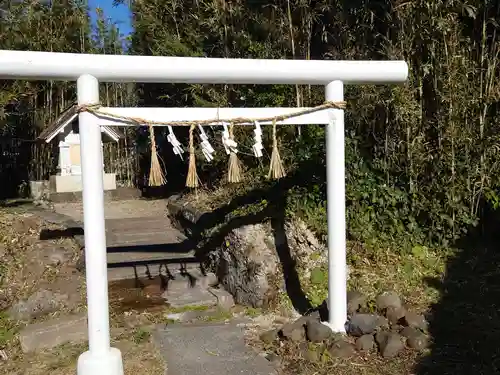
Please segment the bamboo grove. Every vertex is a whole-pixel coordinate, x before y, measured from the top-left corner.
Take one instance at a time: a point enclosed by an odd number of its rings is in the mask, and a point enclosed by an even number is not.
[[[2,195],[7,196],[23,192],[28,180],[47,179],[57,165],[55,145],[46,145],[34,141],[39,133],[64,110],[75,102],[76,96],[75,84],[71,82],[50,82],[0,81],[0,172],[5,181],[10,180],[7,189],[2,191]],[[97,10],[97,22],[91,26],[88,9],[84,2],[74,1],[64,1],[42,2],[2,2],[0,24],[1,49],[86,53],[123,53],[125,42],[116,25],[111,24],[101,10]],[[128,132],[123,145],[106,145],[105,152],[113,157],[106,158],[114,163],[107,168],[116,171],[125,184],[132,184],[136,162],[133,150],[127,143],[135,142],[135,135]],[[104,102],[110,105],[134,105],[133,85],[107,84],[102,86],[101,96]]]
[[[282,0],[271,2],[252,0],[142,0],[130,1],[134,28],[127,51],[116,27],[101,14],[95,27],[90,24],[86,4],[56,0],[47,5],[31,2],[27,5],[3,5],[1,26],[2,48],[79,52],[247,58],[330,59],[404,59],[410,64],[410,82],[400,87],[349,87],[346,92],[348,229],[351,238],[368,241],[396,242],[404,247],[420,244],[449,245],[477,223],[486,204],[496,209],[499,203],[500,124],[497,115],[499,95],[499,54],[498,41],[500,1],[470,0],[348,0]],[[111,85],[103,86],[102,96],[109,104],[155,106],[313,106],[323,102],[323,88],[307,86],[167,85]],[[316,231],[325,234],[324,129],[318,126],[279,128],[283,161],[288,171],[307,170],[307,184],[297,184],[288,193],[289,208],[305,216]],[[75,96],[73,84],[50,83],[2,82],[0,88],[3,137],[31,137]],[[139,169],[135,160],[144,152],[145,132],[129,130],[126,160],[127,170],[120,175],[122,179],[137,184]],[[201,181],[212,186],[227,169],[227,160],[221,156],[202,168]],[[246,187],[270,184],[261,175],[262,165],[253,157],[245,157]],[[168,166],[178,171],[186,170],[186,163],[176,160],[168,153],[164,130],[156,129],[157,141],[167,165],[167,180],[171,181]],[[238,128],[236,136],[250,147],[251,137],[243,134],[250,130]],[[30,161],[33,170],[42,164],[37,153]]]

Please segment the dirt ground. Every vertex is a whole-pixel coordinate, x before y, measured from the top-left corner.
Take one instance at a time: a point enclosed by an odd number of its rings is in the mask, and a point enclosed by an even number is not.
[[[77,344],[67,344],[55,349],[31,354],[22,353],[18,337],[19,331],[33,320],[37,322],[72,313],[84,313],[86,308],[85,297],[85,278],[75,269],[75,263],[79,256],[80,249],[71,238],[40,240],[41,229],[63,229],[44,222],[30,211],[29,206],[15,205],[11,207],[0,207],[0,374],[21,375],[38,375],[45,374],[64,375],[75,374],[77,357],[86,349],[85,345]],[[152,343],[147,327],[154,323],[154,317],[145,311],[126,311],[120,302],[131,292],[110,286],[111,304],[111,321],[113,336],[113,346],[119,348],[122,352],[126,374],[163,374],[165,365]],[[22,321],[11,319],[8,309],[20,301],[24,301],[41,289],[59,295],[69,296],[57,310]],[[122,204],[113,203],[107,211],[112,216],[157,214],[161,210],[161,206],[142,201],[142,209],[138,211],[138,205],[127,201]],[[78,219],[78,204],[64,204],[59,206],[72,216]]]
[[[41,352],[34,355],[27,355],[20,357],[16,357],[8,359],[8,364],[0,366],[0,374],[19,375],[74,375],[76,372],[76,365],[78,356],[87,349],[82,345],[65,345],[53,350]],[[133,338],[127,338],[116,340],[111,345],[121,350],[125,375],[163,375],[165,372],[165,365],[150,340],[149,336],[145,335],[144,341],[135,342]]]
[[[84,278],[73,268],[79,254],[79,249],[73,241],[67,238],[48,240],[40,240],[42,229],[56,230],[61,228],[43,222],[35,215],[22,207],[19,208],[0,209],[0,256],[2,268],[0,284],[0,300],[4,308],[11,305],[15,302],[26,299],[36,291],[43,289],[70,296],[71,311],[66,310],[65,312],[75,312],[81,308],[85,291]]]
[[[498,374],[500,367],[500,352],[497,345],[500,329],[499,325],[500,275],[498,268],[500,253],[498,246],[500,233],[496,226],[490,243],[483,233],[476,238],[472,235],[460,250],[436,250],[416,246],[409,254],[396,252],[385,248],[371,249],[350,242],[348,250],[349,264],[351,270],[350,289],[359,291],[372,299],[382,290],[395,290],[414,311],[428,314],[431,340],[429,349],[423,353],[408,351],[394,359],[386,360],[375,354],[346,359],[322,358],[317,361],[306,360],[300,353],[302,348],[292,342],[280,343],[278,347],[264,349],[271,350],[287,362],[285,374],[318,375],[385,375]],[[73,296],[70,303],[59,311],[51,313],[50,317],[69,312],[77,312],[85,309],[85,279],[73,268],[79,250],[70,239],[41,241],[39,235],[42,228],[59,229],[42,222],[27,210],[20,206],[0,209],[0,375],[15,374],[40,375],[49,373],[59,375],[74,374],[77,358],[86,348],[81,345],[68,345],[34,355],[23,355],[16,335],[26,322],[10,321],[4,311],[15,302],[24,299],[40,288]],[[159,292],[154,285],[146,286],[147,292],[139,291],[130,292],[133,286],[122,283],[110,286],[111,320],[114,346],[122,350],[126,374],[162,374],[165,365],[152,343],[149,330],[153,324],[165,322],[164,309],[155,302]],[[122,201],[106,205],[107,218],[141,217],[166,214],[166,204],[160,201]],[[57,210],[81,221],[81,204],[57,204]],[[306,292],[314,293],[317,286],[322,294],[325,287],[301,279]],[[53,253],[63,258],[63,262],[54,265]],[[254,333],[254,341],[262,329],[260,325]],[[253,342],[254,347],[262,347],[262,342]]]

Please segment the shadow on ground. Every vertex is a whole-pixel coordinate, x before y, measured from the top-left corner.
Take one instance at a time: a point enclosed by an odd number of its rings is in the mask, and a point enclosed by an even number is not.
[[[422,358],[416,368],[415,375],[470,375],[474,374],[491,375],[500,374],[500,213],[489,210],[483,217],[479,227],[470,232],[468,236],[460,241],[456,246],[462,250],[448,263],[446,273],[442,280],[427,280],[431,285],[439,289],[442,294],[441,300],[433,306],[431,311],[430,332],[433,338],[430,355]]]
[[[32,205],[32,200],[29,199],[18,198],[14,199],[0,200],[0,207],[3,208],[19,207],[24,206],[28,206]]]
[[[84,233],[83,228],[79,227],[69,227],[71,228],[59,229],[42,229],[39,235],[39,240],[49,240],[67,238],[72,238],[76,236],[82,236]]]

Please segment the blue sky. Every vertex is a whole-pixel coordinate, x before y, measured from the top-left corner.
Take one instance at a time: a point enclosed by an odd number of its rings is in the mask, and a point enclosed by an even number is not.
[[[131,20],[131,16],[129,8],[125,5],[113,6],[113,0],[89,0],[89,4],[91,11],[92,19],[95,20],[95,11],[94,11],[96,7],[103,9],[105,16],[110,19],[117,24],[121,34],[126,35],[130,34],[132,31]]]

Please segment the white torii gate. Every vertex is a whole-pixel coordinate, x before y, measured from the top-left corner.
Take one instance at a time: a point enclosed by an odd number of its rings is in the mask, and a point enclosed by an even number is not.
[[[325,86],[325,100],[330,101],[344,101],[344,84],[393,84],[406,82],[408,74],[408,65],[403,61],[334,61],[304,60],[268,60],[100,55],[0,50],[0,79],[53,80],[77,81],[78,105],[99,104],[99,82],[146,82],[220,84],[304,84]],[[103,167],[100,125],[125,125],[125,123],[97,117],[85,111],[79,115],[80,130],[83,194],[89,342],[89,350],[79,357],[77,368],[78,375],[123,375],[123,365],[120,351],[110,346],[107,270],[103,186]],[[327,109],[322,111],[285,120],[278,124],[326,124],[327,195],[329,284],[328,289],[329,321],[325,322],[333,331],[344,333],[346,320],[346,235],[345,210],[344,111],[340,109]],[[174,121],[194,121],[215,118],[258,118],[298,112],[303,108],[102,108],[109,113],[165,122]]]

